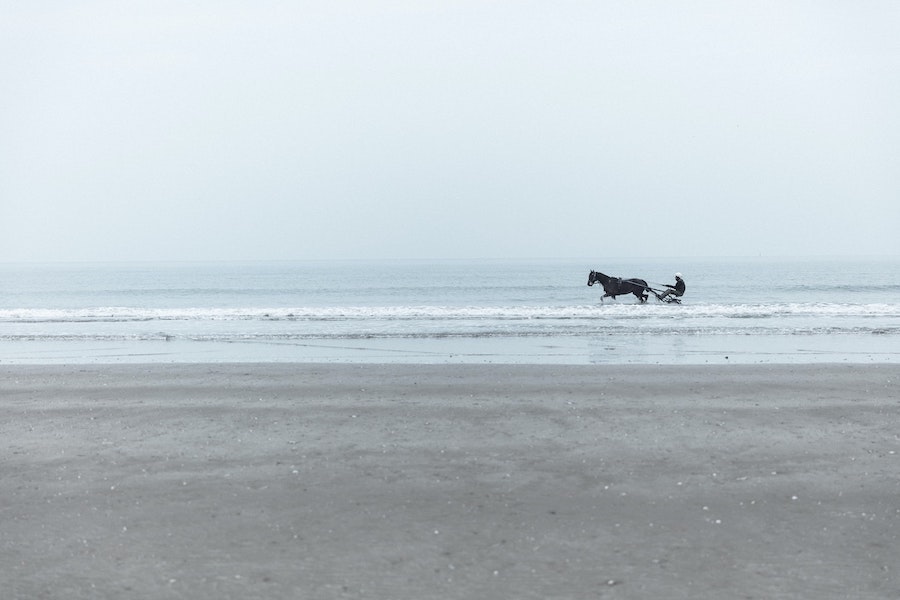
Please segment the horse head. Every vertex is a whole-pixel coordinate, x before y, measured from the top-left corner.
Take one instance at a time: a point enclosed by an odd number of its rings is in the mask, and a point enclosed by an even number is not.
[[[601,272],[591,270],[589,276],[587,285],[591,286],[599,282],[605,287],[610,278]]]

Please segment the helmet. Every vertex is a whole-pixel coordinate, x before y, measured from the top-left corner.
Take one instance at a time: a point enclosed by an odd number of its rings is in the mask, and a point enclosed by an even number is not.
[[[676,272],[674,276],[677,279],[682,279],[682,274],[680,272]]]

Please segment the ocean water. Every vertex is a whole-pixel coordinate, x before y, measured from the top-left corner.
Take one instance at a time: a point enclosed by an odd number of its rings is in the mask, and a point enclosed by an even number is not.
[[[686,259],[680,258],[486,261],[370,261],[198,263],[0,264],[0,363],[231,362],[390,362],[435,363],[472,362],[592,364],[621,363],[897,362],[900,358],[900,258],[764,259]],[[586,286],[590,269],[621,277],[641,277],[659,289],[681,271],[688,288],[681,304],[639,303],[632,295],[601,301],[602,286]]]

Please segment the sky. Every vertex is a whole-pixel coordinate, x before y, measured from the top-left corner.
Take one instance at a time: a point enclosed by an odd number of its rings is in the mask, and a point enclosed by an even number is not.
[[[692,256],[697,257],[873,255],[900,256],[900,5],[897,1],[694,1],[366,0],[0,1],[0,261],[427,259]]]

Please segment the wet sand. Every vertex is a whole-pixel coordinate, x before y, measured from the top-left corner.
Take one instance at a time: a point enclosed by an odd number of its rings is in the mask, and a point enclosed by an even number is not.
[[[900,365],[529,366],[457,365],[184,364],[105,366],[0,366],[0,588],[3,598],[266,598],[537,598],[898,598],[900,589]]]

